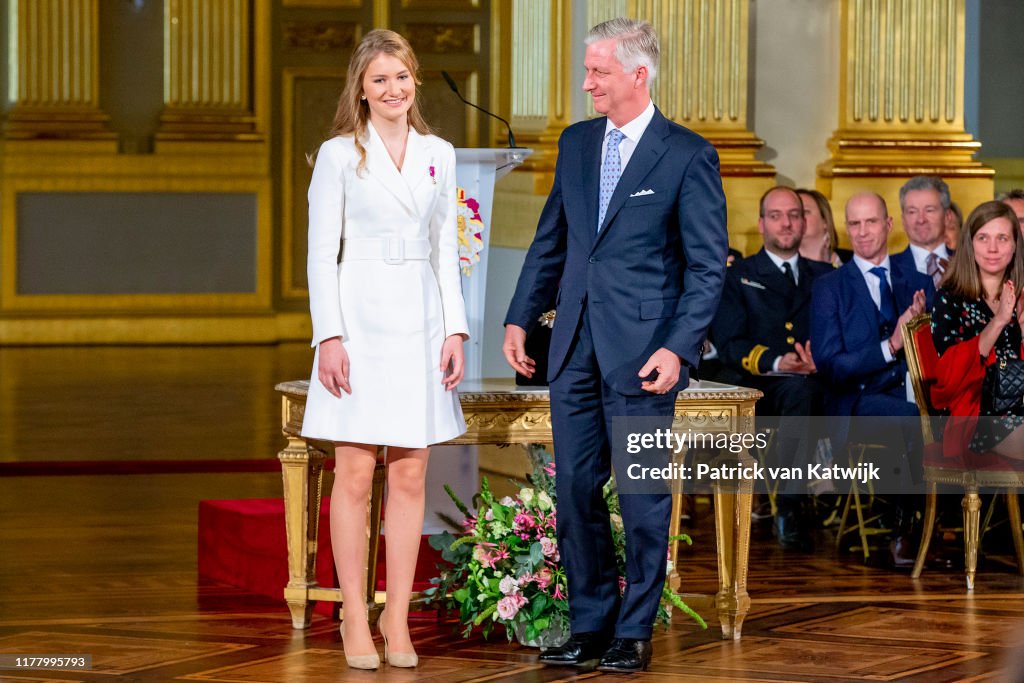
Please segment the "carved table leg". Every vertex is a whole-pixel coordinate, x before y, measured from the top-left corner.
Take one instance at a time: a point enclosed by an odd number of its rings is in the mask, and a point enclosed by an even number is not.
[[[748,480],[735,484],[715,484],[714,488],[719,584],[719,591],[716,596],[716,603],[722,627],[722,638],[736,640],[741,639],[742,621],[749,610],[750,600],[746,589],[749,554],[753,482]]]
[[[967,591],[973,591],[975,580],[980,534],[980,513],[981,503],[976,484],[967,487],[962,502],[964,525],[965,564]]]
[[[314,602],[310,599],[309,590],[317,586],[315,574],[323,466],[327,454],[298,437],[288,436],[288,446],[278,454],[282,467],[289,577],[289,581],[283,593],[291,612],[293,628],[300,629],[309,628]]]

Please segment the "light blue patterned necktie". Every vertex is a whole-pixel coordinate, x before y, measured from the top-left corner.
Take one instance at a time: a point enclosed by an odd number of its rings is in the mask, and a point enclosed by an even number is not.
[[[613,129],[609,132],[604,161],[601,168],[599,206],[599,216],[597,231],[601,230],[610,200],[618,183],[622,170],[619,144],[624,136],[620,130]]]

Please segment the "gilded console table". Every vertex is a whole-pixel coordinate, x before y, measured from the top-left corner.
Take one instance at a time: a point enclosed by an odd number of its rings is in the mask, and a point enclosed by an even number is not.
[[[288,552],[289,582],[283,591],[296,629],[308,628],[315,600],[340,602],[340,590],[317,586],[315,572],[323,466],[325,459],[331,456],[331,444],[303,439],[300,433],[309,381],[284,382],[275,387],[283,396],[282,428],[289,444],[278,456],[282,464]],[[516,387],[510,378],[462,383],[459,392],[468,431],[449,444],[552,444],[548,391],[542,388]],[[751,517],[752,483],[714,486],[719,588],[714,600],[722,625],[723,639],[740,639],[743,619],[751,604],[746,590]],[[698,382],[679,394],[676,407],[677,419],[684,418],[690,427],[709,432],[729,431],[738,427],[753,430],[754,403],[763,395],[759,391],[709,382]],[[384,479],[383,465],[379,464],[374,480],[374,494],[370,503],[370,551],[367,564],[367,595],[375,596],[376,533],[380,525],[381,495]],[[673,588],[680,586],[677,565],[678,543],[670,544],[672,571],[668,580]],[[671,533],[678,534],[681,496],[674,496]],[[744,450],[736,459],[749,460],[750,456]]]

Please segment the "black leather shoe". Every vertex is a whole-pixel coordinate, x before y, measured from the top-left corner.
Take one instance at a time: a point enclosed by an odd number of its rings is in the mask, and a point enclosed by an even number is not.
[[[912,540],[907,536],[899,535],[890,542],[890,551],[892,566],[899,569],[905,569],[912,568],[916,561],[916,547]]]
[[[573,634],[566,643],[558,647],[546,649],[539,656],[539,660],[542,664],[558,666],[572,666],[592,668],[596,666],[607,649],[610,638],[605,634],[598,632],[583,633]]]
[[[784,550],[792,550],[809,552],[814,550],[813,538],[805,520],[797,513],[777,514],[774,523],[776,535],[780,547]]]
[[[601,659],[597,669],[601,671],[626,672],[644,671],[648,668],[653,652],[651,641],[625,638],[616,638],[612,642],[608,650]]]

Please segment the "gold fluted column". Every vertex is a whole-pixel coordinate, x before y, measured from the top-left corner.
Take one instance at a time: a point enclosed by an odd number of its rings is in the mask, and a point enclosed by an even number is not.
[[[8,72],[7,112],[3,136],[9,139],[53,138],[76,139],[111,139],[115,136],[106,128],[107,117],[99,107],[99,79],[98,0],[8,0],[7,14]]]
[[[652,98],[667,117],[701,134],[714,144],[720,156],[723,180],[728,202],[730,240],[733,246],[748,254],[756,250],[762,243],[756,229],[759,196],[774,184],[775,168],[755,158],[764,143],[748,127],[748,106],[749,0],[629,0],[629,16],[649,20],[658,32],[662,55],[659,73],[652,85]]]
[[[842,0],[839,111],[839,126],[829,142],[832,157],[818,167],[818,187],[831,198],[839,217],[849,196],[862,189],[876,190],[888,200],[891,213],[898,213],[898,188],[907,178],[919,174],[939,175],[946,180],[956,201],[967,210],[993,196],[993,171],[972,158],[981,145],[964,129],[965,0]]]
[[[164,106],[157,140],[248,140],[260,138],[250,96],[252,85],[250,62],[250,17],[252,0],[164,0]]]
[[[517,145],[532,148],[533,152],[520,169],[503,180],[496,190],[492,219],[494,227],[490,244],[501,247],[526,247],[532,239],[537,220],[553,181],[558,138],[571,119],[572,83],[572,2],[568,0],[492,0],[492,24],[493,58],[497,68],[492,79],[492,100],[498,113],[507,116],[515,132]],[[495,146],[504,146],[506,137],[504,127],[493,126]]]

